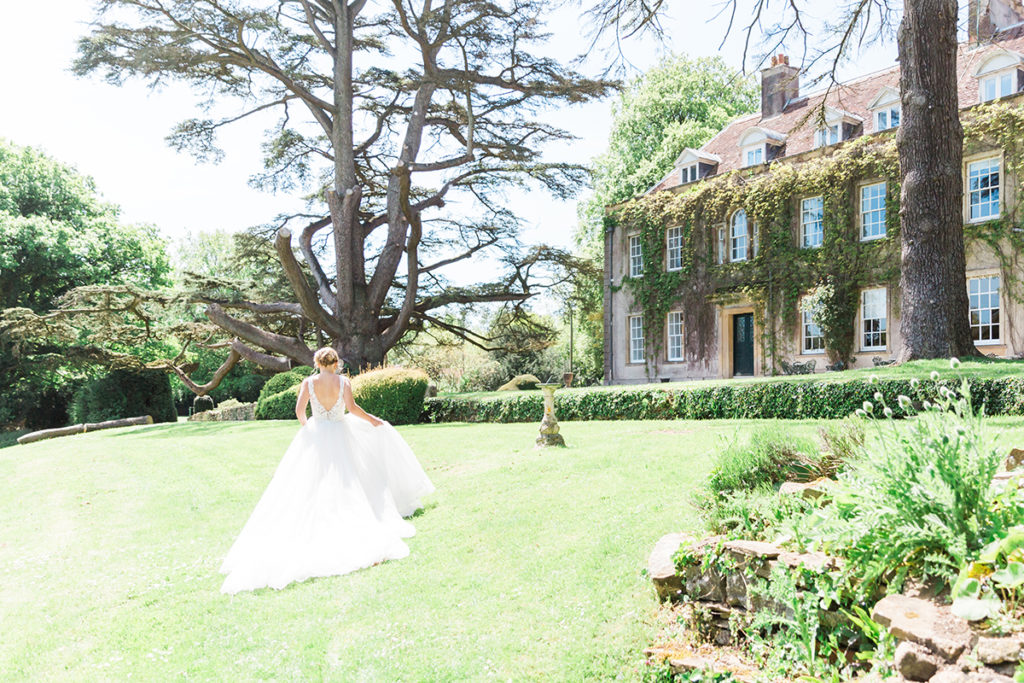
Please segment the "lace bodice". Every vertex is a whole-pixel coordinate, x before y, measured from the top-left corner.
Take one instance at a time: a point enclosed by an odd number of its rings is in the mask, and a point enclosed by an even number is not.
[[[345,377],[340,377],[341,384],[338,399],[329,411],[321,404],[317,396],[314,388],[312,378],[307,379],[307,388],[309,393],[312,412],[312,416],[318,419],[332,421],[339,421],[345,413],[344,401],[343,398],[345,382],[347,381]]]

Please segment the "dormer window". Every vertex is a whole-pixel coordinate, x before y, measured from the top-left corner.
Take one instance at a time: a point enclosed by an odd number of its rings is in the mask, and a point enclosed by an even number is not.
[[[1023,73],[1024,57],[1018,53],[1000,48],[988,52],[974,71],[974,75],[978,79],[979,91],[979,101],[984,102],[993,101],[1019,92]]]
[[[694,182],[715,173],[721,160],[717,155],[691,148],[685,148],[675,162],[675,167],[679,169],[680,184],[686,184]]]
[[[901,107],[897,105],[879,110],[875,112],[875,131],[881,131],[899,127],[901,116]]]
[[[814,135],[814,148],[820,148],[839,143],[856,135],[860,129],[863,120],[855,115],[826,105],[823,117],[819,122],[819,126]]]
[[[765,145],[761,144],[744,150],[744,166],[752,166],[764,163],[765,155]]]
[[[873,127],[875,132],[896,128],[900,125],[901,113],[900,95],[897,89],[890,86],[884,86],[866,108],[872,112]]]
[[[985,102],[992,101],[999,98],[1008,96],[1017,92],[1016,83],[1016,70],[1014,70],[983,78],[980,83],[980,101]]]
[[[769,162],[780,155],[786,136],[780,133],[759,126],[755,126],[748,129],[739,139],[738,144],[740,151],[740,159],[742,167],[750,167]]]
[[[837,144],[840,140],[840,125],[839,123],[821,128],[815,132],[814,148],[818,148],[833,144]]]

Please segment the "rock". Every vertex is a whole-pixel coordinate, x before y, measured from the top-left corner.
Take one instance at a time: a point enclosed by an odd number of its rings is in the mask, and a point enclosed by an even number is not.
[[[769,543],[759,541],[739,540],[728,541],[724,545],[724,549],[732,553],[735,558],[741,562],[753,559],[770,560],[778,558],[781,552],[779,548]]]
[[[910,681],[928,681],[938,670],[943,661],[938,657],[919,645],[908,641],[903,641],[897,647],[895,653],[895,662],[896,668],[903,677]]]
[[[685,568],[683,575],[683,588],[687,597],[697,601],[721,603],[726,601],[726,579],[715,568],[711,567],[705,569],[695,566]]]
[[[830,479],[826,478],[821,478],[814,481],[806,483],[790,482],[784,482],[779,489],[780,494],[797,496],[807,500],[814,500],[825,494],[834,482]]]
[[[1013,678],[996,673],[992,671],[980,671],[967,674],[967,680],[971,683],[1013,683]]]
[[[1021,468],[1024,464],[1024,449],[1013,448],[1004,460],[1004,470],[1008,472]]]
[[[673,556],[684,541],[692,541],[691,537],[682,533],[672,533],[664,536],[656,543],[648,559],[648,573],[660,599],[667,600],[682,591],[683,587],[682,579],[678,574],[673,560]]]
[[[804,567],[812,571],[820,573],[836,567],[834,559],[822,552],[798,553],[783,551],[778,555],[778,560],[790,568]]]
[[[946,668],[937,673],[929,679],[929,683],[969,683],[970,680],[966,674],[956,668]]]
[[[881,625],[887,627],[898,640],[908,640],[921,645],[938,654],[948,661],[956,661],[962,652],[972,646],[974,637],[967,622],[951,613],[948,608],[939,606],[926,600],[899,595],[889,595],[877,603],[872,610],[872,618]]]
[[[725,578],[725,589],[726,601],[729,605],[747,608],[747,576],[741,571],[735,571],[727,574]]]
[[[976,649],[977,659],[984,664],[997,664],[1005,662],[1017,662],[1020,656],[1022,647],[1020,639],[1013,637],[1002,637],[998,638],[982,637],[978,641]]]

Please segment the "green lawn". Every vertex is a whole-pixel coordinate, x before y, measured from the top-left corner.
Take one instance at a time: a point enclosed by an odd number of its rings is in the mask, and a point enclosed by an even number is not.
[[[820,373],[812,375],[803,375],[701,380],[661,383],[566,388],[559,392],[577,392],[604,391],[627,388],[668,389],[684,389],[692,387],[704,387],[758,383],[770,381],[802,382],[823,380],[834,381],[848,381],[865,380],[873,376],[896,379],[916,377],[920,379],[926,379],[934,369],[946,377],[954,375],[948,360],[934,360],[916,361],[894,366],[858,368],[842,372]],[[1024,360],[978,358],[963,361],[957,374],[986,378],[996,378],[1024,375]],[[446,393],[441,395],[451,397],[480,398],[506,396],[513,392],[493,391],[486,392]],[[538,395],[541,390],[534,390]]]
[[[176,424],[102,432],[0,450],[0,475],[5,494],[0,503],[0,680],[168,680],[422,680],[635,678],[641,650],[653,635],[654,596],[641,571],[653,542],[667,531],[695,529],[697,523],[684,499],[705,475],[722,442],[757,423],[723,422],[598,422],[562,424],[570,449],[534,451],[534,425],[424,425],[402,428],[439,489],[417,519],[411,557],[348,575],[232,597],[220,595],[219,564],[265,486],[296,427],[294,423]],[[993,419],[1003,444],[1024,443],[1024,419]],[[786,422],[795,433],[813,434],[814,422]]]

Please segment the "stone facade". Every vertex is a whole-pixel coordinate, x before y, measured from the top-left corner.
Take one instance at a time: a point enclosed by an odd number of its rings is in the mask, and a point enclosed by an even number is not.
[[[678,165],[650,192],[685,192],[710,177],[744,168],[744,173],[769,174],[781,164],[800,164],[832,153],[850,139],[876,135],[892,135],[893,113],[899,114],[899,72],[897,66],[847,83],[826,94],[800,96],[798,84],[791,84],[794,70],[780,54],[762,74],[763,87],[770,91],[762,98],[763,112],[735,120],[700,149],[683,152]],[[829,362],[823,349],[804,350],[807,345],[801,320],[787,329],[776,319],[773,349],[765,348],[762,316],[753,301],[733,298],[729,303],[715,304],[713,321],[702,329],[684,329],[681,315],[662,321],[658,358],[639,360],[631,352],[639,342],[631,340],[631,329],[642,312],[624,282],[630,275],[631,238],[637,235],[627,224],[609,228],[605,234],[605,382],[611,384],[642,383],[771,374],[792,363],[805,364],[801,369],[824,373]],[[1024,27],[1016,26],[997,31],[1003,13],[984,6],[987,35],[996,34],[984,43],[969,41],[961,46],[958,58],[961,107],[967,110],[986,100],[994,87],[997,98],[1024,107]],[[1024,353],[1024,308],[1004,293],[1000,256],[991,248],[976,240],[968,242],[966,285],[982,291],[999,287],[997,296],[976,296],[973,301],[986,302],[987,316],[999,319],[997,338],[979,340],[979,352],[996,357],[1016,357]],[[878,284],[884,292],[863,293],[853,325],[856,331],[854,355],[857,369],[892,360],[899,347],[899,290],[894,284]],[[990,160],[995,165],[1000,191],[997,210],[1001,215],[1016,204],[1014,189],[1019,180],[1008,175],[1001,149],[964,149],[964,183]],[[698,227],[708,232],[713,262],[729,264],[729,234],[723,244],[720,235],[729,217],[723,216],[720,223]],[[754,314],[753,372],[747,373],[747,347],[739,361],[734,341],[738,326],[751,324],[744,314]],[[700,358],[685,354],[669,359],[669,334],[686,339],[698,334],[706,351]],[[806,197],[791,197],[793,245],[800,245],[802,204]],[[878,314],[884,317],[885,343],[864,344],[866,330]],[[864,177],[849,199],[860,212],[861,188],[878,180]],[[687,165],[699,163],[700,171],[695,181],[681,183]],[[835,125],[839,142],[819,139],[823,126]],[[973,221],[967,202],[970,193],[965,191],[965,223]],[[682,311],[688,304],[683,296],[670,311]],[[746,151],[761,149],[762,156],[745,158]],[[825,110],[824,124],[812,114]],[[758,237],[757,227],[752,227],[751,243]],[[763,157],[764,163],[746,163]]]

